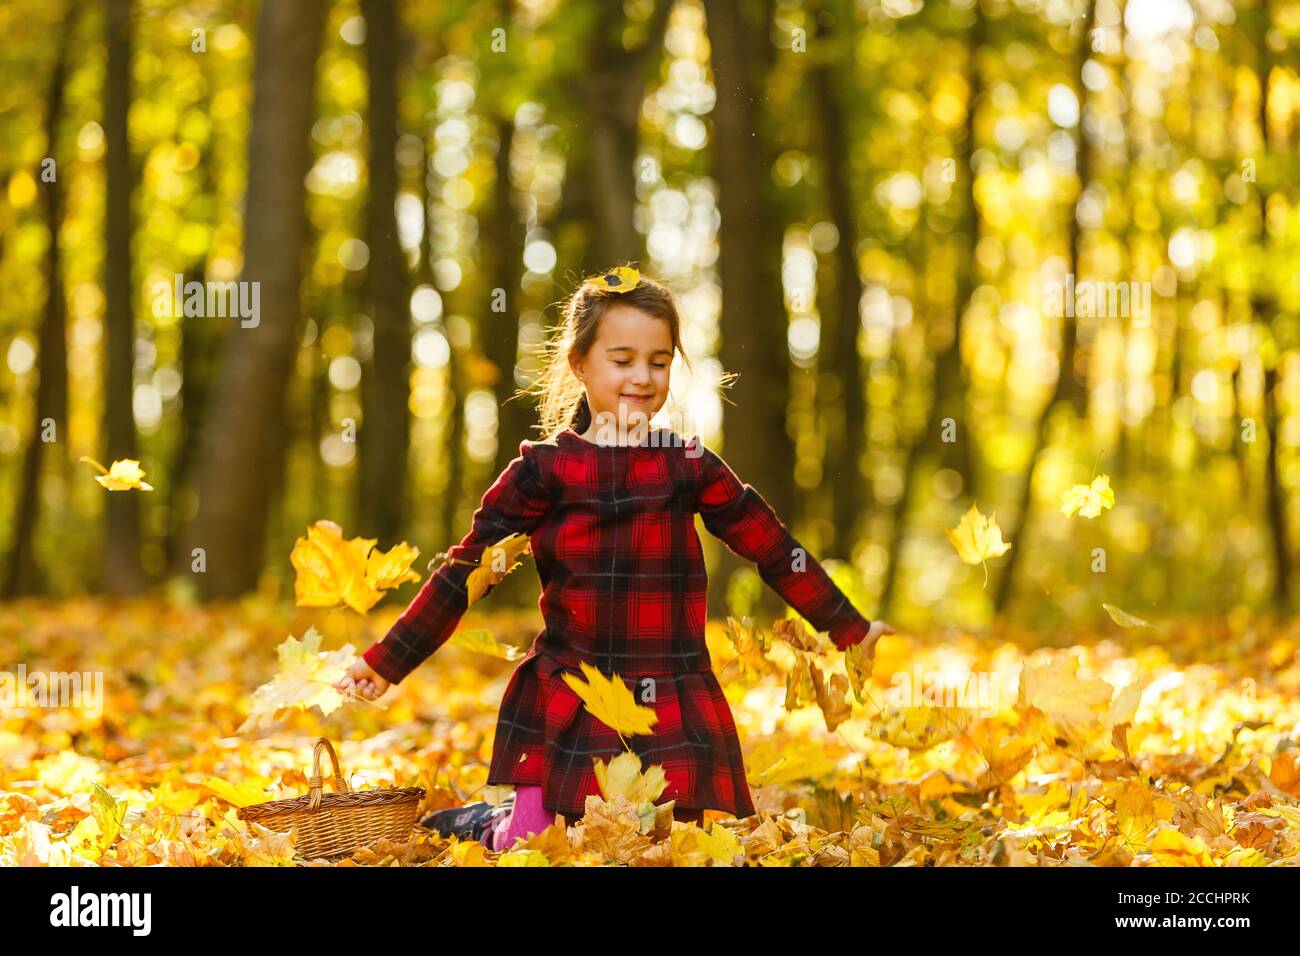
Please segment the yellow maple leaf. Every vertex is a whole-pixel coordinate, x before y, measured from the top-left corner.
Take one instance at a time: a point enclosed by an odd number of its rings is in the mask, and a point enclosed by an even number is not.
[[[518,647],[498,641],[491,631],[485,628],[458,628],[448,642],[474,652],[511,661],[518,659],[523,654]]]
[[[484,549],[480,561],[480,565],[471,572],[466,583],[468,595],[467,603],[471,604],[483,596],[519,565],[518,558],[524,554],[530,554],[530,538],[524,533],[513,533]]]
[[[220,778],[210,777],[203,781],[202,786],[223,800],[238,808],[260,804],[271,799],[265,787],[270,781],[264,778],[254,777],[247,777],[234,784]]]
[[[335,652],[323,652],[319,649],[321,635],[312,627],[300,642],[291,635],[277,647],[280,669],[275,678],[254,690],[252,707],[248,717],[239,728],[240,733],[270,725],[279,711],[286,709],[305,710],[313,706],[319,707],[322,714],[327,715],[340,707],[343,700],[334,684],[341,680],[356,658],[352,644],[347,644]]]
[[[382,552],[377,548],[368,555],[365,574],[366,582],[370,588],[381,591],[395,588],[406,582],[419,582],[420,574],[411,568],[411,564],[419,554],[419,550],[404,541],[392,547],[388,552]]]
[[[1000,556],[1010,549],[1011,545],[1002,540],[1001,531],[995,520],[995,512],[987,517],[979,513],[977,505],[973,504],[964,516],[956,529],[946,529],[949,537],[961,560],[970,564],[984,564],[985,576],[985,587],[987,583],[987,565],[983,563],[987,558]]]
[[[1122,844],[1134,853],[1145,852],[1151,847],[1153,831],[1160,822],[1171,820],[1175,809],[1173,802],[1163,795],[1153,791],[1140,779],[1130,778],[1111,787],[1115,800],[1115,831]]]
[[[345,541],[340,527],[332,521],[320,520],[308,528],[307,537],[297,539],[290,555],[291,562],[297,573],[295,581],[295,604],[304,607],[333,607],[344,603],[363,615],[380,600],[383,591],[409,581],[419,581],[419,575],[410,569],[410,564],[418,554],[418,550],[403,542],[386,552],[372,551],[378,540],[358,537]]]
[[[1021,706],[1035,708],[1047,718],[1053,733],[1076,745],[1089,744],[1104,736],[1109,739],[1111,727],[1132,721],[1141,697],[1141,686],[1135,682],[1117,691],[1103,679],[1083,679],[1078,676],[1079,661],[1068,651],[1054,652],[1044,663],[1025,662],[1022,668],[1018,701]]]
[[[733,866],[737,856],[743,856],[743,851],[736,836],[727,828],[715,822],[707,832],[694,824],[679,824],[673,828],[671,839],[671,857],[674,866]]]
[[[1071,516],[1077,511],[1080,516],[1091,518],[1099,516],[1102,510],[1114,506],[1115,497],[1108,474],[1097,475],[1090,485],[1076,484],[1063,493],[1061,510],[1064,515]]]
[[[95,480],[108,490],[113,491],[136,489],[147,491],[153,490],[153,486],[142,480],[144,475],[138,460],[129,459],[121,460],[114,460],[107,470],[98,461],[83,455],[79,461],[91,463],[103,473],[99,476],[95,476]]]
[[[607,679],[598,669],[583,661],[580,665],[587,682],[572,674],[563,674],[564,681],[582,700],[589,713],[618,733],[632,735],[653,733],[652,726],[659,720],[656,711],[652,708],[638,705],[632,693],[617,674]]]
[[[651,765],[643,774],[640,757],[628,750],[606,763],[593,757],[595,774],[602,795],[608,801],[621,794],[635,804],[656,801],[667,787],[666,776],[662,765]]]

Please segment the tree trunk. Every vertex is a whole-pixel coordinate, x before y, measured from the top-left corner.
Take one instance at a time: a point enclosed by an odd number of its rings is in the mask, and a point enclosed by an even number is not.
[[[847,114],[838,91],[838,84],[852,85],[851,76],[833,67],[840,57],[820,57],[809,75],[820,121],[825,170],[828,209],[839,238],[834,253],[835,268],[833,296],[824,296],[830,310],[822,311],[823,359],[839,385],[839,424],[830,441],[824,466],[832,484],[834,534],[830,551],[851,560],[858,520],[871,507],[872,493],[862,469],[862,454],[867,443],[867,414],[859,341],[861,330],[860,305],[864,290],[857,258],[859,234],[852,184],[853,168],[848,134],[844,121]],[[828,11],[819,17],[818,46],[836,42],[830,38],[831,15]],[[839,25],[846,33],[836,48],[851,51],[857,37],[847,16]]]
[[[106,199],[105,222],[106,369],[104,391],[105,468],[115,459],[138,459],[133,407],[133,382],[135,342],[132,271],[132,200],[134,185],[128,130],[128,113],[131,101],[132,19],[131,0],[108,0],[106,7],[107,49],[104,113],[106,173]],[[105,504],[107,526],[104,553],[104,587],[114,595],[138,594],[147,585],[140,561],[139,497],[133,492],[108,492]]]
[[[209,414],[201,474],[199,510],[189,536],[189,549],[204,548],[207,566],[199,584],[205,597],[232,597],[257,588],[263,563],[271,495],[279,485],[284,465],[284,407],[298,343],[300,261],[306,230],[303,180],[311,164],[309,133],[314,113],[314,77],[324,20],[321,0],[279,0],[263,4],[259,15],[245,220],[245,263],[242,281],[259,283],[261,308],[257,324],[244,327],[242,320],[230,330],[224,363]]]
[[[365,44],[370,84],[370,143],[368,220],[369,264],[366,281],[373,312],[373,352],[364,390],[364,419],[358,435],[360,474],[357,533],[377,538],[385,548],[400,538],[405,510],[410,428],[409,414],[411,343],[408,284],[404,254],[398,239],[395,205],[398,191],[396,157],[398,131],[397,90],[399,20],[396,6],[389,0],[363,0],[363,12],[366,23]]]
[[[762,184],[768,168],[765,147],[754,148],[759,137],[754,106],[760,95],[750,69],[754,50],[770,46],[766,36],[756,38],[736,3],[706,0],[705,7],[717,100],[713,115],[716,135],[715,168],[721,217],[719,264],[722,292],[720,359],[726,371],[740,373],[735,385],[725,392],[727,442],[724,456],[741,479],[763,494],[778,515],[788,522],[794,497],[793,476],[794,446],[786,427],[790,371],[786,317],[780,275],[782,251],[780,243],[768,241],[782,228],[766,200]],[[727,614],[726,583],[734,570],[746,564],[724,546],[712,577],[719,583],[708,594],[710,616]],[[775,612],[781,604],[764,588],[764,605]]]
[[[44,217],[50,238],[45,315],[39,331],[38,380],[31,438],[24,457],[12,549],[4,591],[9,598],[46,592],[47,580],[36,560],[34,546],[37,519],[40,512],[40,471],[47,443],[42,438],[44,419],[52,419],[56,429],[55,448],[66,447],[68,422],[68,390],[66,336],[66,304],[59,232],[65,214],[59,165],[59,134],[64,114],[66,81],[72,35],[80,15],[80,2],[72,2],[65,17],[50,80],[45,127],[48,158],[55,160],[54,181],[42,182],[45,192]],[[52,455],[62,472],[67,456]]]

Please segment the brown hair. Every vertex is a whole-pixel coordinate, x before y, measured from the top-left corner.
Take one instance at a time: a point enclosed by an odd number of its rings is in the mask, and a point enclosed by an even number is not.
[[[596,340],[601,317],[614,304],[625,304],[667,321],[674,350],[681,355],[688,368],[694,369],[681,346],[680,321],[674,297],[666,286],[642,274],[637,285],[627,292],[608,291],[583,281],[562,304],[562,317],[548,340],[542,345],[543,371],[525,393],[539,395],[539,428],[545,440],[550,440],[567,427],[583,433],[591,424],[591,413],[583,385],[573,372],[568,360],[585,356]]]

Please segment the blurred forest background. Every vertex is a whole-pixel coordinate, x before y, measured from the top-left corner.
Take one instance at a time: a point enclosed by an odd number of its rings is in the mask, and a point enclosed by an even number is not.
[[[1018,617],[1042,627],[1104,618],[1104,602],[1139,614],[1289,612],[1300,526],[1300,3],[1295,0],[735,0],[265,0],[6,0],[0,21],[0,590],[7,597],[166,592],[215,599],[259,591],[292,599],[291,545],[322,517],[389,547],[405,538],[427,558],[460,540],[484,490],[535,431],[535,409],[511,395],[538,372],[534,349],[558,317],[557,304],[582,277],[629,259],[678,293],[694,376],[676,362],[672,390],[690,425],[760,492],[869,615],[918,626]],[[982,572],[958,561],[946,534],[972,503],[996,517],[1012,549]],[[177,313],[170,290],[183,283],[259,282],[258,317]],[[702,534],[710,561],[712,614],[775,598],[720,542]],[[1151,308],[1058,309],[1049,290],[1069,281],[1147,288]],[[1104,472],[1117,492],[1115,506],[1094,520],[1061,515],[1061,492]],[[152,491],[106,492],[82,458],[139,460]],[[493,601],[536,602],[532,573],[510,575]]]

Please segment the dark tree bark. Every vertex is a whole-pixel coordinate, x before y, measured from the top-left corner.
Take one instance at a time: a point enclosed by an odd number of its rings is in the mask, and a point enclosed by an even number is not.
[[[132,290],[132,201],[135,177],[132,168],[128,130],[128,113],[131,101],[132,21],[132,0],[108,0],[106,5],[107,59],[104,111],[106,174],[105,262],[106,330],[106,369],[104,393],[105,468],[115,459],[138,459],[133,406],[133,384],[135,335]],[[104,587],[112,594],[129,595],[141,592],[147,584],[140,560],[139,496],[131,492],[109,492],[105,504],[107,526],[104,554]]]
[[[1266,365],[1264,384],[1265,425],[1268,443],[1265,474],[1268,521],[1274,561],[1273,603],[1279,615],[1287,615],[1291,605],[1292,546],[1289,533],[1287,492],[1281,481],[1278,458],[1281,418],[1278,406],[1278,367],[1276,358]],[[1271,21],[1270,4],[1265,0],[1260,10],[1255,12],[1254,27],[1251,32],[1256,54],[1256,76],[1260,91],[1258,117],[1261,147],[1260,166],[1269,148],[1268,101],[1272,59],[1266,37]],[[1280,316],[1275,291],[1256,290],[1252,298],[1252,310],[1257,320],[1267,327],[1277,325]],[[1256,182],[1261,247],[1266,250],[1272,245],[1267,223],[1267,208],[1271,191]]]
[[[14,526],[14,535],[4,592],[9,598],[46,592],[47,578],[35,559],[34,540],[40,507],[39,480],[45,450],[50,443],[42,441],[44,419],[52,419],[56,428],[56,450],[67,440],[68,414],[68,390],[66,336],[66,303],[59,233],[65,212],[59,161],[59,135],[64,115],[66,82],[73,33],[80,15],[80,3],[73,0],[65,16],[49,84],[45,128],[48,158],[55,159],[55,179],[41,184],[45,192],[44,219],[50,236],[45,313],[40,327],[38,347],[39,376],[30,443],[25,451]],[[63,471],[65,456],[50,455]]]
[[[398,191],[396,157],[398,130],[398,12],[392,0],[364,0],[365,42],[370,84],[370,194],[367,211],[368,237],[370,257],[366,283],[373,312],[373,355],[363,386],[364,420],[358,435],[360,465],[358,533],[377,538],[385,548],[400,538],[405,511],[410,429],[409,413],[411,342],[409,307],[410,298],[405,258],[398,239],[395,205]]]
[[[717,101],[713,114],[715,145],[714,158],[721,216],[719,271],[722,285],[721,360],[725,370],[739,374],[734,386],[726,391],[725,456],[740,478],[762,493],[782,520],[790,521],[794,495],[793,471],[794,445],[785,425],[791,373],[787,340],[787,320],[780,277],[781,255],[780,233],[783,227],[763,191],[770,164],[765,142],[759,140],[755,103],[761,99],[755,66],[770,62],[770,34],[759,34],[746,19],[741,4],[725,0],[706,0],[705,7]],[[726,583],[733,571],[747,564],[725,547],[712,576],[720,585],[709,590],[709,614],[716,617],[727,614]],[[765,587],[762,598],[767,609],[779,611],[782,603]]]
[[[834,288],[824,297],[822,361],[838,382],[840,415],[826,454],[825,469],[831,483],[834,532],[830,551],[846,559],[850,558],[859,519],[872,505],[871,489],[861,467],[861,456],[867,442],[867,407],[858,341],[861,333],[860,304],[864,290],[857,259],[859,232],[852,183],[853,172],[845,109],[839,89],[852,83],[851,76],[835,66],[840,62],[850,62],[855,37],[849,17],[839,24],[830,9],[819,14],[817,36],[819,57],[809,76],[820,122],[828,209],[839,238],[834,253]],[[827,56],[825,48],[833,43],[836,57]],[[843,32],[837,37],[831,36],[833,26]]]
[[[639,121],[646,83],[646,63],[657,63],[665,28],[673,5],[671,0],[658,0],[645,42],[632,51],[625,50],[621,41],[625,20],[620,4],[600,2],[590,48],[589,67],[583,79],[583,94],[589,127],[591,188],[601,200],[594,204],[595,249],[600,250],[601,262],[594,267],[601,270],[625,261],[640,262],[644,254],[644,240],[634,227],[636,161]]]
[[[245,327],[238,319],[230,330],[224,361],[211,409],[202,459],[199,511],[187,537],[186,568],[194,548],[205,549],[206,573],[200,575],[200,589],[206,598],[235,596],[256,588],[263,564],[271,499],[281,482],[285,449],[284,403],[298,345],[300,260],[306,233],[303,180],[310,166],[309,132],[314,112],[314,77],[324,20],[321,0],[278,0],[261,6],[258,28],[245,221],[245,267],[241,280],[260,283],[260,316],[257,325]]]

